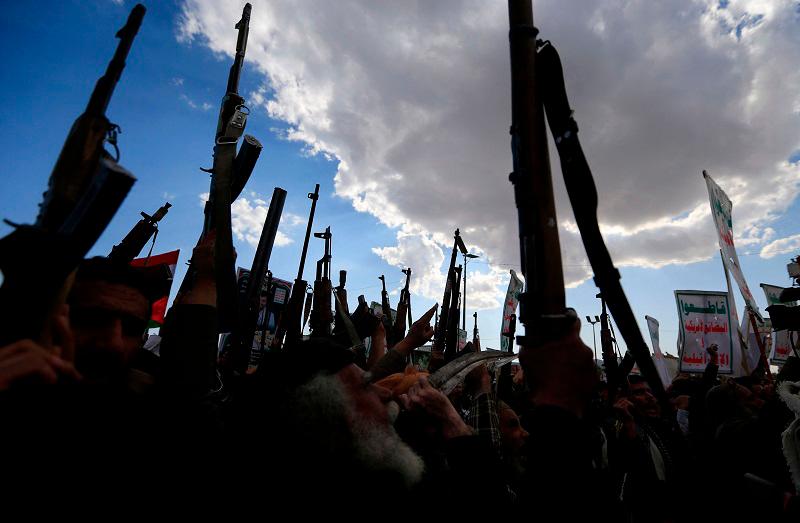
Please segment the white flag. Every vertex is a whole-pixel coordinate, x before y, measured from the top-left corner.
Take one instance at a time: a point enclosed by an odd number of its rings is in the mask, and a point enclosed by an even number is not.
[[[710,200],[711,211],[718,235],[719,246],[723,254],[723,261],[736,282],[747,306],[761,319],[756,303],[748,286],[741,269],[734,244],[732,228],[732,203],[725,193],[704,170],[703,175],[705,179]]]
[[[660,349],[659,338],[659,323],[656,319],[649,316],[645,316],[649,331],[653,350],[653,356],[654,362],[663,385],[665,389],[671,384],[672,378],[666,365],[666,362]]]

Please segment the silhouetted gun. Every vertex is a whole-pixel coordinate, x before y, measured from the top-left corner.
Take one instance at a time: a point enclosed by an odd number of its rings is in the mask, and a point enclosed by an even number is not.
[[[35,224],[31,226],[21,225],[0,241],[0,269],[4,275],[0,292],[0,313],[2,324],[0,331],[0,345],[24,338],[41,339],[47,319],[56,306],[64,301],[71,285],[70,276],[110,222],[135,181],[134,177],[117,163],[119,156],[117,141],[118,126],[109,121],[105,113],[125,65],[125,61],[142,22],[146,9],[139,3],[132,10],[125,25],[116,35],[120,42],[104,74],[97,82],[85,110],[74,122],[51,173]],[[116,150],[114,159],[106,152],[103,145],[106,141]]]
[[[140,213],[142,218],[123,239],[120,243],[114,246],[108,258],[121,263],[129,263],[138,256],[147,243],[152,237],[154,243],[158,232],[158,222],[166,215],[171,205],[168,201],[151,216],[143,212]]]

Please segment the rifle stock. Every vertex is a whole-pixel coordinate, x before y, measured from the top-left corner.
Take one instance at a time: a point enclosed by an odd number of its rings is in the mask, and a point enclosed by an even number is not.
[[[536,36],[538,32],[533,25],[533,14],[530,0],[509,0],[510,44],[512,103],[511,143],[513,163],[513,171],[509,177],[513,185],[518,215],[522,272],[525,278],[525,287],[519,298],[519,318],[525,329],[525,335],[516,337],[519,344],[528,347],[535,347],[566,334],[575,322],[566,315],[565,294],[556,217],[546,135],[544,111],[541,98],[536,55]]]

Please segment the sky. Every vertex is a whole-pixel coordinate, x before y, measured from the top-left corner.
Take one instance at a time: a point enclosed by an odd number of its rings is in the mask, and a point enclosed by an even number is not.
[[[506,2],[496,1],[253,1],[250,39],[239,89],[252,112],[246,130],[265,145],[256,170],[232,210],[238,265],[249,267],[274,186],[289,191],[270,266],[276,278],[295,279],[310,202],[305,195],[321,184],[314,231],[330,225],[333,233],[333,275],[346,268],[351,307],[359,294],[380,301],[380,274],[385,274],[395,304],[403,281],[401,267],[412,266],[412,310],[416,317],[441,298],[454,229],[459,228],[469,250],[481,256],[468,265],[467,317],[477,310],[483,347],[498,348],[502,303],[511,268],[518,269],[519,258],[509,142],[510,94]],[[785,263],[800,252],[800,2],[780,0],[674,0],[670,2],[550,0],[533,2],[536,25],[561,53],[567,87],[585,152],[598,186],[600,224],[641,328],[646,314],[661,321],[661,349],[674,354],[678,328],[674,289],[725,290],[725,284],[702,171],[706,169],[733,201],[733,225],[742,268],[762,310],[767,304],[758,283],[789,286]],[[210,180],[198,168],[209,167],[219,104],[224,92],[243,2],[236,0],[177,0],[151,2],[107,114],[120,128],[121,163],[139,179],[91,254],[105,256],[138,220],[140,211],[153,212],[167,200],[174,205],[161,225],[155,253],[181,248],[177,282],[202,227],[202,199]],[[37,1],[37,17],[24,2],[4,3],[0,24],[1,62],[0,139],[10,147],[0,168],[0,201],[3,219],[31,223],[66,134],[117,46],[114,36],[135,3],[129,0]],[[597,293],[563,184],[553,142],[550,148],[568,303],[582,316],[600,314]],[[313,280],[314,261],[322,257],[322,242],[312,238],[304,278]],[[580,336],[592,347],[592,326],[584,324]]]

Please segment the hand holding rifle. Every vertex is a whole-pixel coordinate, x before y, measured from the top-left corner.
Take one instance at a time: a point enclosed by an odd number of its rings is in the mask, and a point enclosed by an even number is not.
[[[434,329],[431,325],[431,320],[439,304],[434,304],[426,313],[413,323],[406,337],[397,344],[394,348],[408,354],[415,349],[422,346],[430,340],[434,334]]]

